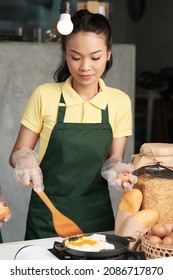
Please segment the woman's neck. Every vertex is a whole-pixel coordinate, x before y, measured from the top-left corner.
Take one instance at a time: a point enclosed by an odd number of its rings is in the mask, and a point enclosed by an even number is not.
[[[99,89],[99,85],[97,83],[94,87],[93,85],[89,86],[84,86],[76,85],[76,84],[72,82],[72,86],[73,88],[84,101],[88,101],[90,100],[98,93]]]

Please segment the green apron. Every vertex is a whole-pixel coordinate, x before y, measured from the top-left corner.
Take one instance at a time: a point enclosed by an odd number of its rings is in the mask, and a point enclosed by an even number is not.
[[[108,189],[107,182],[101,175],[101,168],[108,155],[112,142],[112,131],[108,117],[108,108],[102,111],[102,123],[64,123],[64,119],[66,106],[59,107],[57,121],[53,129],[46,152],[40,165],[43,173],[45,191],[48,196],[57,209],[76,223],[81,228],[84,233],[114,230],[114,217]],[[32,191],[27,221],[26,234],[25,239],[30,239],[45,238],[57,236],[52,223],[52,215],[36,193]],[[61,93],[61,98],[60,102],[64,103],[63,95]]]

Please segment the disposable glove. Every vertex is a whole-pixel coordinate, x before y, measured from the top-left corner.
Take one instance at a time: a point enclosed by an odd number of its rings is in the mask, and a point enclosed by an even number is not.
[[[4,222],[8,222],[11,218],[12,217],[12,213],[11,213],[7,215],[4,219],[0,221],[0,228],[3,226]]]
[[[34,190],[37,192],[43,191],[44,188],[43,183],[43,179],[42,172],[38,164],[37,155],[33,150],[24,147],[19,150],[16,151],[13,155],[13,162],[15,167],[14,170],[14,174],[17,182],[18,182],[26,186],[29,186],[30,182],[31,180],[34,186]]]
[[[3,223],[9,221],[11,218],[12,214],[7,202],[4,200],[1,188],[0,186],[0,228],[2,227]]]
[[[103,165],[101,172],[102,177],[108,181],[108,186],[114,187],[120,191],[124,192],[129,191],[130,191],[137,182],[137,176],[133,175],[132,173],[134,170],[134,168],[132,164],[128,163],[129,164],[123,163],[120,157],[113,156],[107,160]]]

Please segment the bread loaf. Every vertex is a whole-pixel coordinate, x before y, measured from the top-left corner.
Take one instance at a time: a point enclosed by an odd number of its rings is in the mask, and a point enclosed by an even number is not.
[[[6,204],[4,201],[0,201],[0,222],[2,222],[5,218],[6,217],[11,213],[10,209]]]
[[[127,192],[124,193],[121,198],[117,207],[117,211],[115,219],[115,234],[117,234],[122,224],[123,224],[127,217],[131,216],[140,210],[140,209],[142,202],[143,197],[142,192],[138,189],[132,189],[131,191]]]
[[[129,247],[133,247],[138,240],[139,240],[141,232],[142,232],[149,228],[158,222],[160,215],[159,211],[156,209],[152,208],[150,209],[145,209],[140,211],[136,213],[131,216],[127,217],[127,218],[119,229],[117,233],[117,235],[122,236],[130,236],[135,238],[137,240],[129,245],[131,246]]]
[[[146,209],[144,209],[138,212],[133,215],[132,214],[132,218],[136,220],[137,222],[141,223],[144,227],[145,228],[151,227],[152,226],[158,221],[160,216],[160,212],[157,209],[153,208],[148,209],[150,208]]]

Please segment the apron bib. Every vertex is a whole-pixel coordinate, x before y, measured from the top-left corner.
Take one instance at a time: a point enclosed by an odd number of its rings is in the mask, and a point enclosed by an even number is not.
[[[81,228],[84,233],[91,232],[114,230],[114,218],[107,182],[101,175],[101,168],[108,155],[112,142],[112,130],[108,118],[108,108],[102,111],[102,123],[64,123],[64,119],[66,108],[67,107],[63,106],[58,108],[58,115],[57,122],[54,127],[49,141],[48,146],[40,166],[43,173],[45,192],[57,209],[76,223]],[[52,215],[48,209],[40,199],[36,193],[32,191],[28,214],[27,222],[26,239],[31,239],[52,237],[57,235],[54,229],[52,221]],[[62,94],[60,103],[65,103]]]

